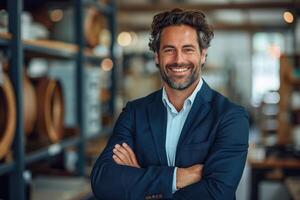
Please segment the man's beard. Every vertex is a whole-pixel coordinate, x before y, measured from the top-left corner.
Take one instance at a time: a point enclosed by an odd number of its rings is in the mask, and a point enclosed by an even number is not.
[[[192,64],[179,64],[175,63],[173,64],[168,65],[164,68],[173,67],[175,67],[188,66],[192,68],[192,73],[188,75],[188,76],[184,82],[182,83],[177,83],[174,81],[172,81],[171,77],[170,77],[166,74],[165,70],[162,70],[161,67],[159,67],[161,76],[162,78],[168,85],[170,87],[173,89],[180,90],[184,90],[190,86],[199,78],[200,72],[198,72],[196,71],[196,67]]]

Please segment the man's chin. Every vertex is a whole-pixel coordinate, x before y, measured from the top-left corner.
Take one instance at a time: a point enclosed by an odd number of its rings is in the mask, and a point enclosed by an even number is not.
[[[183,90],[187,89],[190,85],[193,85],[189,83],[181,83],[183,84],[177,83],[170,83],[169,85],[168,83],[169,87],[171,87],[173,89],[182,91]]]

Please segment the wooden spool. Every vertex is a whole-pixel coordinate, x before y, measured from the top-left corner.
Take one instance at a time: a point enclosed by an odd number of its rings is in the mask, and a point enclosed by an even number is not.
[[[37,101],[36,92],[34,87],[29,79],[25,76],[24,77],[23,83],[24,91],[24,127],[26,135],[30,135],[33,131],[36,123],[37,117]]]
[[[97,46],[99,43],[99,37],[100,33],[104,26],[104,22],[103,18],[97,10],[97,9],[91,7],[87,10],[84,22],[84,33],[86,42],[89,46],[93,48]]]
[[[43,138],[46,133],[48,138],[52,142],[58,142],[63,138],[64,134],[63,130],[64,112],[64,103],[63,99],[62,86],[58,81],[46,78],[42,78],[44,79],[39,80],[36,90],[37,94],[37,103],[38,113],[36,130],[38,133]]]
[[[6,74],[2,74],[2,78],[3,78],[2,82],[0,84],[0,160],[6,156],[6,155],[9,151],[14,138],[16,126],[16,118],[15,97],[13,88],[11,83],[7,75]]]

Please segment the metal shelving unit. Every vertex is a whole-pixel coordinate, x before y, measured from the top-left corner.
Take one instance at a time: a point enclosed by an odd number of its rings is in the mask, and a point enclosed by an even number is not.
[[[78,46],[77,51],[73,51],[61,50],[33,43],[26,42],[21,40],[21,15],[23,8],[23,0],[14,0],[16,1],[7,0],[7,4],[9,16],[9,32],[8,36],[2,37],[0,33],[0,47],[9,54],[10,62],[10,76],[14,89],[16,100],[16,107],[17,115],[16,130],[14,140],[12,147],[13,151],[13,161],[2,164],[0,164],[0,175],[9,174],[10,189],[9,194],[11,199],[22,200],[26,199],[25,188],[24,172],[26,165],[54,156],[60,153],[66,148],[74,146],[78,147],[78,151],[79,159],[77,169],[78,175],[84,175],[85,159],[85,144],[87,140],[92,139],[86,137],[84,132],[85,128],[83,123],[84,117],[84,104],[83,99],[84,75],[83,71],[85,62],[97,63],[99,66],[103,58],[89,54],[85,52],[85,43],[83,33],[83,6],[90,5],[94,6],[108,18],[111,32],[111,38],[110,57],[115,64],[114,47],[116,32],[116,4],[114,0],[111,0],[109,5],[100,4],[95,0],[83,3],[83,0],[74,0],[68,5],[74,6],[75,14],[75,40],[73,45]],[[71,138],[64,139],[60,142],[27,154],[25,152],[24,135],[23,96],[23,73],[24,69],[23,64],[24,56],[24,52],[29,52],[39,56],[62,59],[71,59],[76,61],[77,107],[77,123],[79,130],[79,135]],[[112,85],[110,89],[112,96],[110,104],[110,112],[113,113],[115,101],[115,66],[111,72]]]
[[[24,130],[23,95],[23,90],[22,86],[23,80],[23,45],[21,41],[21,15],[23,6],[23,2],[19,0],[14,2],[7,0],[9,17],[9,31],[11,34],[11,38],[9,46],[10,56],[10,75],[14,89],[16,100],[16,109],[17,115],[15,136],[12,148],[13,148],[14,167],[10,174],[9,189],[10,187],[10,199],[25,199],[25,182],[23,174],[25,167],[24,134]]]
[[[0,47],[7,48],[5,47],[9,47],[11,38],[11,35],[9,34],[0,34]]]
[[[36,56],[43,57],[61,59],[68,59],[75,60],[77,56],[77,51],[75,50],[78,46],[74,44],[66,44],[70,48],[66,49],[62,49],[58,47],[47,47],[43,42],[38,40],[32,41],[24,40],[26,41],[22,41],[23,43],[23,48],[25,52],[29,52],[32,56],[33,57],[38,57]],[[103,59],[104,58],[93,54],[86,51],[84,51],[83,56],[85,61],[92,62],[90,63],[100,64]],[[0,32],[0,47],[6,48],[9,47],[11,39],[11,34],[1,34]]]
[[[62,59],[75,59],[76,57],[76,53],[74,52],[58,49],[52,48],[48,48],[44,46],[40,46],[31,44],[25,44],[24,46],[24,50],[32,53],[36,53],[34,54],[40,56],[45,56]]]
[[[117,31],[116,16],[115,11],[116,13],[116,1],[114,0],[112,0],[110,1],[111,5],[111,9],[108,10],[110,11],[107,15],[110,20],[109,19],[109,24],[111,31],[111,47],[110,45],[111,58],[114,64],[116,65],[116,61],[115,50],[116,36]],[[114,118],[115,108],[115,104],[117,85],[117,80],[116,76],[117,72],[116,67],[114,67],[112,68],[111,77],[111,85],[110,89],[111,95],[111,99],[109,107],[110,109],[110,114],[111,112]]]
[[[14,171],[15,165],[15,163],[14,162],[10,162],[8,163],[7,163],[0,165],[0,175],[1,175],[11,172],[13,169]]]
[[[74,138],[65,139],[62,141],[58,143],[52,144],[49,146],[33,152],[26,155],[25,163],[26,165],[32,163],[49,158],[49,157],[57,155],[63,151],[65,149],[69,147],[78,145],[81,142],[79,137],[72,137]]]

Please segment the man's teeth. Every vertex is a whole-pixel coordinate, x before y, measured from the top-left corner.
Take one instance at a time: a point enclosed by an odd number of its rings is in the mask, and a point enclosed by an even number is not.
[[[188,68],[171,68],[172,71],[177,72],[184,72],[188,70]]]

